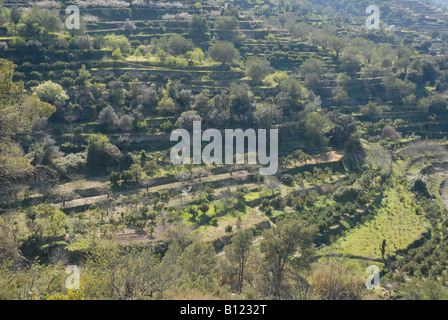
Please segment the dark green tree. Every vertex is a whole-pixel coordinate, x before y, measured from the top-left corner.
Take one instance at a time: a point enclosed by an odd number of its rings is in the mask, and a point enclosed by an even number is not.
[[[245,269],[252,247],[253,236],[253,232],[248,229],[244,229],[235,234],[232,238],[232,244],[225,247],[226,258],[237,267],[238,280],[237,284],[239,293],[241,294],[243,286],[244,274]]]

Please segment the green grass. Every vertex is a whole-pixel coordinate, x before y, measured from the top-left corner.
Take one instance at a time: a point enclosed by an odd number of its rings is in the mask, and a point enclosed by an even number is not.
[[[380,207],[375,217],[366,223],[350,231],[344,236],[339,239],[328,249],[324,250],[327,253],[336,253],[348,255],[355,255],[370,258],[381,258],[381,245],[383,240],[386,239],[386,256],[394,254],[397,250],[404,249],[414,241],[418,239],[426,230],[424,217],[416,214],[416,204],[413,199],[413,195],[401,186],[397,185],[388,189]]]
[[[246,202],[249,202],[260,198],[261,197],[260,192],[251,192],[244,195],[244,197]]]
[[[376,265],[381,270],[384,268],[385,264],[381,262],[375,261],[370,261],[358,259],[349,259],[342,257],[333,257],[330,259],[343,262],[346,267],[352,268],[362,273],[366,273],[366,268],[371,265]],[[327,263],[328,259],[327,257],[323,257],[318,259],[315,263],[315,265],[317,265],[323,263]],[[365,277],[366,281],[369,275],[367,272]]]

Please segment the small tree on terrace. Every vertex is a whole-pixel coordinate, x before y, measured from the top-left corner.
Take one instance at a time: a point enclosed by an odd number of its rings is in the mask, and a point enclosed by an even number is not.
[[[118,148],[110,142],[107,136],[100,134],[95,134],[90,136],[89,141],[87,148],[87,164],[92,167],[100,167],[118,165],[123,158],[122,154]]]
[[[69,98],[66,93],[66,92],[60,85],[55,83],[51,81],[46,81],[33,89],[33,90],[37,95],[41,101],[47,102],[53,104],[58,103],[62,103],[67,100],[69,99]]]
[[[119,48],[115,50],[114,50],[112,54],[112,59],[116,61],[121,60],[125,59],[124,58],[124,57],[120,49]]]
[[[337,57],[339,57],[339,55],[346,45],[345,41],[343,39],[336,37],[332,37],[328,42],[328,44],[332,50],[333,49],[336,53]]]
[[[255,84],[260,84],[264,77],[268,75],[271,71],[271,67],[269,61],[263,58],[259,58],[255,57],[250,59],[247,64],[246,75],[250,77]]]
[[[374,119],[379,117],[382,115],[383,111],[382,107],[377,105],[376,103],[369,101],[370,102],[366,105],[361,107],[360,112],[361,110],[362,115],[369,118],[370,119]]]
[[[30,153],[33,157],[32,162],[33,165],[37,164],[48,165],[52,165],[55,159],[62,157],[64,153],[60,151],[58,146],[56,145],[56,141],[48,136],[45,136],[42,140],[33,144],[30,149]]]
[[[209,30],[206,18],[203,16],[198,15],[194,15],[191,20],[190,23],[190,35],[194,40],[199,41],[202,39],[204,39],[206,34]]]
[[[121,174],[118,172],[112,172],[110,175],[110,181],[113,187],[114,185],[114,187],[118,186],[118,182],[119,182],[121,178]]]
[[[233,16],[225,16],[216,20],[215,25],[215,30],[218,34],[218,38],[222,40],[229,40],[233,38],[235,34],[237,34],[239,26],[239,23],[237,18]]]
[[[238,50],[234,47],[233,43],[229,42],[223,42],[225,41],[221,42],[217,42],[212,45],[209,49],[208,53],[209,55],[214,61],[221,62],[222,64],[223,65],[232,63],[232,61],[238,58],[239,54]]]
[[[383,128],[381,136],[384,139],[390,139],[392,142],[401,138],[401,134],[393,127],[389,125],[387,125]]]
[[[118,121],[118,116],[116,115],[114,110],[112,106],[108,106],[102,110],[99,114],[98,119],[98,124],[102,126],[106,130],[110,131],[115,129]]]

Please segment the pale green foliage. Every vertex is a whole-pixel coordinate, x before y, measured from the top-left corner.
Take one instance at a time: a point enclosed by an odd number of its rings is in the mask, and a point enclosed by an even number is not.
[[[266,76],[271,72],[270,62],[263,58],[252,58],[247,62],[246,75],[250,77],[255,84],[259,84],[264,78]]]
[[[115,50],[120,49],[120,52],[125,55],[129,54],[131,49],[131,46],[127,37],[120,35],[107,34],[105,37],[106,40],[109,48],[115,51]]]
[[[36,94],[30,96],[24,94],[24,88],[22,83],[17,84],[12,82],[12,78],[15,65],[7,60],[0,60],[0,180],[12,178],[26,173],[32,168],[29,163],[28,159],[23,157],[23,154],[19,145],[11,142],[19,135],[30,133],[38,122],[49,117],[55,110],[54,106],[47,103],[42,102]]]
[[[149,249],[144,249],[140,250],[131,248],[126,249],[106,241],[90,252],[83,273],[83,277],[81,285],[81,290],[84,296],[90,299],[115,299],[138,298],[151,298],[157,293],[163,293],[168,277],[160,267],[159,260],[153,252]]]
[[[0,181],[7,181],[12,178],[21,176],[31,171],[32,167],[30,163],[30,159],[24,156],[23,150],[16,144],[2,142],[0,145]]]
[[[78,74],[80,78],[84,81],[87,81],[91,76],[90,72],[87,70],[85,65],[83,64],[80,70],[79,69],[79,74]]]
[[[180,57],[170,56],[170,55],[165,58],[164,64],[169,67],[176,68],[184,68],[188,67],[188,61],[186,58]]]
[[[164,95],[161,100],[160,100],[156,109],[156,110],[162,114],[168,114],[174,112],[177,108],[177,107],[172,98],[166,95]]]
[[[382,115],[383,111],[382,107],[377,105],[376,103],[369,101],[369,103],[361,108],[361,110],[360,110],[363,115],[371,119],[374,119]]]
[[[266,76],[263,81],[264,83],[265,84],[269,86],[275,86],[277,85],[288,77],[287,72],[285,71],[279,71],[275,72]]]
[[[265,102],[256,105],[256,108],[254,114],[255,121],[260,128],[272,128],[276,124],[280,123],[282,119],[283,115],[282,109],[275,105]]]
[[[185,274],[189,276],[189,278],[193,280],[205,278],[211,274],[212,274],[216,263],[215,258],[215,251],[211,243],[199,242],[194,242],[185,249],[179,258],[179,265]]]
[[[205,56],[203,52],[200,48],[196,48],[192,51],[190,51],[186,53],[186,56],[190,58],[188,59],[191,59],[195,65],[200,65],[204,60]]]
[[[318,112],[311,112],[306,114],[304,123],[308,138],[315,146],[322,147],[328,145],[328,139],[325,134],[331,129],[331,123],[325,116]]]
[[[33,90],[41,100],[46,102],[51,103],[63,102],[69,99],[69,98],[65,90],[58,84],[51,81],[46,81],[33,89]]]
[[[112,54],[112,58],[115,60],[123,60],[124,58],[123,54],[122,53],[120,48],[118,48],[114,50]]]
[[[62,24],[58,16],[50,11],[46,10],[42,10],[37,7],[33,7],[32,9],[24,13],[19,21],[24,24],[29,28],[34,25],[39,25],[37,26],[44,27],[47,31],[54,32],[59,30]]]
[[[56,145],[56,141],[48,136],[45,136],[42,140],[33,144],[31,148],[31,152],[30,152],[33,157],[32,163],[35,164],[52,165],[54,161],[64,155],[59,149],[60,148]]]

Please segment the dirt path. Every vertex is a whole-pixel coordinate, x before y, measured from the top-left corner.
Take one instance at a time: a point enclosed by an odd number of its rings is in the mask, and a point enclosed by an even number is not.
[[[317,158],[314,158],[310,160],[303,162],[297,162],[286,167],[287,169],[291,169],[307,165],[316,164],[327,163],[336,162],[342,159],[344,155],[344,151],[331,151],[326,154],[326,158],[325,156]]]
[[[56,207],[72,208],[104,201],[108,198],[106,193],[109,188],[109,176],[86,177],[82,176],[80,178],[60,185],[58,186],[57,191],[68,194],[90,189],[103,189],[105,193],[94,196],[82,196],[79,198],[68,201],[52,204]],[[292,168],[312,164],[338,162],[343,156],[343,151],[332,151],[328,153],[326,158],[322,157],[318,159],[314,159],[303,163],[298,163],[287,168]],[[137,187],[124,191],[111,192],[110,196],[117,198],[121,195],[126,195],[146,192],[146,187]],[[184,184],[180,182],[177,182],[151,187],[147,190],[150,192],[155,192],[180,187]],[[214,182],[225,179],[232,178],[232,173],[224,173],[203,178],[201,182]],[[282,186],[282,192],[281,196],[285,197],[287,192],[286,188]],[[6,198],[4,202],[8,202]],[[197,183],[200,180],[196,179]]]
[[[158,192],[158,191],[177,188],[188,185],[181,182],[175,182],[173,183],[165,184],[148,188],[144,187],[140,187],[135,189],[123,191],[113,192],[111,195],[112,198],[117,198],[121,195],[126,195],[138,193],[146,193],[147,190],[150,193]],[[105,201],[108,197],[108,195],[99,195],[101,196],[86,197],[65,202],[65,207],[63,202],[59,203],[53,205],[59,207],[71,208],[76,207],[87,204],[92,204],[96,202]],[[230,173],[225,173],[202,178],[201,183],[210,182],[214,182],[227,179],[232,177]],[[196,179],[195,182],[199,182],[199,179]]]

